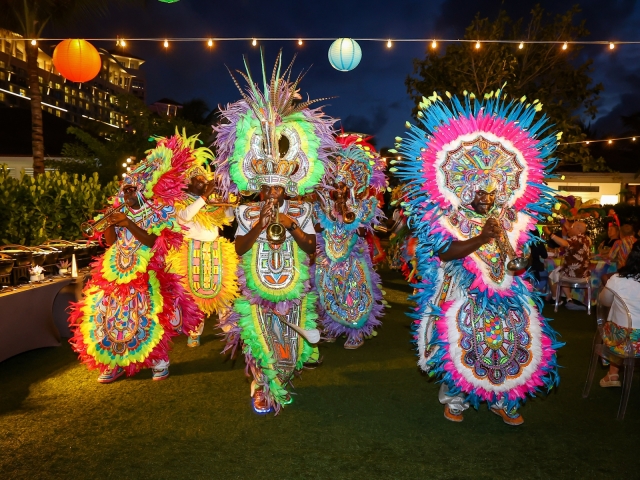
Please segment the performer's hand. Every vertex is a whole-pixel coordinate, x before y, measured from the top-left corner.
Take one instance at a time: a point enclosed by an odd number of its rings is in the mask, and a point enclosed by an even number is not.
[[[120,212],[116,212],[109,216],[109,224],[111,225],[115,225],[121,227],[127,227],[129,220],[125,213]]]
[[[546,225],[542,227],[542,229],[545,235],[548,237],[551,235],[551,232],[548,226],[546,226]]]
[[[202,197],[207,198],[211,196],[216,190],[216,185],[215,181],[211,181],[206,184],[206,185],[205,189],[202,195]]]
[[[498,238],[500,234],[500,229],[497,220],[494,218],[489,218],[486,222],[482,229],[480,236],[485,240],[485,243],[490,241],[492,239]]]
[[[268,199],[264,204],[261,211],[259,221],[260,226],[263,230],[270,223],[272,216],[273,208],[273,203]]]
[[[294,222],[292,218],[285,214],[280,214],[279,217],[279,222],[287,229],[291,228]]]

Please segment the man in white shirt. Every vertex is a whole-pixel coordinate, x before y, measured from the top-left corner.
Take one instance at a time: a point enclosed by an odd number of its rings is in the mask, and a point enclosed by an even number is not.
[[[219,235],[219,229],[225,225],[230,225],[233,219],[233,211],[229,208],[225,208],[208,203],[208,199],[215,191],[215,182],[206,180],[213,176],[201,166],[197,166],[190,171],[191,177],[187,190],[187,200],[176,205],[177,217],[179,222],[185,229],[183,245],[178,254],[172,257],[174,264],[183,275],[183,283],[206,318],[215,312],[222,317],[227,311],[238,294],[236,270],[238,263],[233,244]],[[200,339],[204,326],[204,319],[195,331],[189,332],[188,347],[196,347],[200,345]]]

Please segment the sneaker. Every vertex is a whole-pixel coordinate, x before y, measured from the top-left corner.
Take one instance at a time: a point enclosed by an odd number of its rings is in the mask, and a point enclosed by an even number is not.
[[[580,305],[572,301],[568,301],[565,306],[567,309],[575,311],[581,311],[586,310],[586,306]]]
[[[189,335],[187,342],[187,346],[190,347],[194,348],[200,346],[200,337],[199,335],[195,336]]]
[[[524,421],[521,415],[514,411],[514,413],[507,413],[504,408],[491,407],[491,411],[502,418],[505,424],[513,426],[517,426],[522,425]]]
[[[354,350],[360,347],[364,344],[364,339],[362,335],[359,335],[355,337],[349,337],[346,341],[344,345],[344,349]]]
[[[169,368],[157,368],[153,367],[152,370],[153,374],[152,379],[155,381],[160,381],[166,379],[169,375]]]
[[[98,378],[98,383],[105,384],[111,383],[113,382],[125,374],[125,370],[121,367],[117,366],[115,369],[107,368]]]
[[[621,383],[619,379],[619,375],[617,374],[608,374],[600,380],[600,386],[605,388],[610,387],[621,387]]]
[[[461,412],[457,414],[452,411],[447,404],[446,406],[445,404],[444,412],[444,416],[447,420],[458,423],[463,421],[463,417],[462,412]]]
[[[252,402],[255,413],[268,413],[271,411],[271,407],[269,405],[268,399],[262,390],[256,390],[252,397]]]

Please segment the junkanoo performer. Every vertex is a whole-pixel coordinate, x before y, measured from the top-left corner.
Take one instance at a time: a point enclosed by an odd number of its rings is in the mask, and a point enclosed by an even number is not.
[[[315,251],[315,233],[312,222],[312,208],[310,204],[286,199],[309,192],[323,177],[328,153],[334,146],[331,126],[334,121],[317,109],[309,109],[311,101],[301,102],[297,90],[300,77],[289,83],[291,64],[280,77],[281,55],[276,62],[270,84],[264,84],[264,91],[259,91],[248,71],[245,77],[250,86],[245,93],[241,90],[243,99],[221,111],[227,122],[217,127],[217,172],[231,191],[261,192],[260,202],[237,207],[236,251],[240,256],[239,281],[242,296],[235,301],[234,312],[222,327],[227,330],[228,349],[234,348],[237,340],[241,340],[248,370],[254,376],[251,391],[254,409],[258,412],[276,411],[292,401],[288,386],[294,374],[306,364],[318,359],[318,350],[308,340],[318,341],[319,335],[315,328],[317,295],[310,290],[308,256]],[[282,237],[267,236],[268,231]]]
[[[237,275],[238,260],[233,244],[219,235],[219,229],[226,225],[231,225],[233,218],[233,210],[225,205],[219,206],[209,203],[209,199],[216,191],[216,183],[206,162],[214,158],[207,149],[199,149],[203,154],[194,159],[194,165],[186,172],[189,183],[186,191],[187,195],[184,201],[177,201],[175,205],[179,223],[185,228],[184,241],[180,249],[169,257],[172,268],[181,273],[183,285],[203,313],[204,318],[195,331],[189,332],[187,346],[196,347],[200,345],[200,337],[203,331],[205,318],[216,312],[222,317],[228,311],[238,294]]]
[[[197,328],[203,317],[182,286],[179,273],[168,271],[165,260],[170,250],[179,248],[182,242],[182,230],[175,217],[174,201],[182,196],[186,181],[184,175],[193,154],[189,140],[177,134],[169,138],[161,138],[142,163],[125,177],[112,206],[117,211],[104,220],[111,225],[104,232],[108,250],[93,262],[91,278],[83,289],[84,299],[73,305],[69,321],[73,332],[70,342],[82,361],[91,369],[100,369],[99,383],[111,383],[124,374],[133,375],[143,368],[153,368],[153,380],[163,380],[169,376],[169,341],[180,331],[190,331]],[[96,237],[101,234],[96,227]]]
[[[410,131],[399,147],[403,159],[399,163],[399,175],[406,183],[406,209],[410,227],[417,238],[417,265],[421,281],[416,285],[415,334],[419,350],[419,366],[442,382],[438,400],[445,405],[445,418],[455,422],[463,421],[462,412],[471,405],[477,408],[482,400],[509,425],[518,425],[524,422],[517,410],[528,396],[559,385],[555,350],[562,345],[556,341],[556,333],[541,314],[542,301],[528,280],[509,270],[526,267],[526,261],[511,262],[522,250],[538,220],[549,214],[555,201],[543,182],[549,178],[546,174],[558,161],[552,157],[560,134],[544,135],[548,126],[547,117],[535,118],[541,106],[537,101],[528,104],[525,99],[507,101],[499,89],[481,101],[466,93],[462,100],[447,94],[452,101],[446,103],[435,94],[419,104],[418,125],[406,124]]]
[[[381,325],[380,319],[384,308],[379,276],[373,268],[368,244],[362,236],[383,218],[375,195],[368,196],[369,189],[376,190],[385,188],[386,180],[381,170],[374,169],[375,157],[355,143],[338,148],[335,153],[336,168],[333,195],[324,194],[318,189],[319,201],[314,204],[316,220],[322,230],[318,235],[315,268],[315,284],[319,299],[319,313],[325,336],[332,341],[344,334],[347,338],[343,348],[356,349],[363,345],[365,338],[375,333],[374,328]]]

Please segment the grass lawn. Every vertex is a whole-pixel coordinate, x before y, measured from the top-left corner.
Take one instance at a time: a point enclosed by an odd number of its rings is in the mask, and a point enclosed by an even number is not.
[[[634,456],[640,429],[640,388],[635,380],[624,422],[615,421],[621,389],[602,389],[597,383],[606,370],[600,366],[589,399],[581,399],[595,325],[595,315],[564,310],[555,314],[548,306],[544,312],[567,345],[560,350],[561,386],[548,396],[530,400],[521,411],[526,423],[520,427],[509,427],[485,408],[467,411],[461,424],[448,423],[437,399],[438,385],[419,372],[409,334],[407,287],[396,273],[382,272],[390,308],[378,335],[356,351],[342,349],[343,340],[320,346],[325,363],[295,381],[295,400],[277,416],[255,414],[250,406],[249,387],[242,358],[231,360],[219,354],[222,345],[210,324],[205,327],[201,348],[187,349],[185,336],[176,340],[171,357],[171,376],[163,382],[152,382],[150,370],[107,386],[96,383],[97,374],[80,364],[68,344],[24,353],[0,363],[0,479],[26,478],[121,479],[190,479],[197,478],[236,479],[376,478],[401,479],[453,478],[457,479],[532,478],[639,478],[640,468]]]

